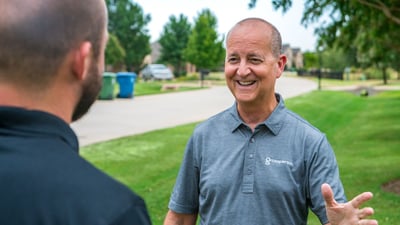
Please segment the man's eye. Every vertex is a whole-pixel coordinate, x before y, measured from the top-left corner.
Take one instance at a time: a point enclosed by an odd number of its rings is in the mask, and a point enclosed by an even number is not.
[[[228,62],[231,63],[235,63],[239,61],[239,59],[235,57],[230,57],[232,58],[228,58]]]
[[[251,63],[256,64],[258,64],[262,62],[262,60],[258,58],[251,58],[249,59]]]

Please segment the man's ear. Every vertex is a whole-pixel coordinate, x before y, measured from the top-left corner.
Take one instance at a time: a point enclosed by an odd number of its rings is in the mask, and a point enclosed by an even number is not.
[[[73,72],[77,79],[82,80],[84,80],[90,65],[91,55],[91,50],[92,46],[90,42],[85,41],[78,46],[80,47],[76,49],[73,54]]]
[[[279,70],[277,78],[279,78],[284,70],[285,68],[286,62],[287,64],[287,59],[286,55],[282,54],[279,57],[279,61],[277,62],[278,70]]]
[[[286,55],[282,55],[284,54],[280,55],[279,62],[278,61],[279,65],[279,68],[283,71],[287,62],[287,58]]]

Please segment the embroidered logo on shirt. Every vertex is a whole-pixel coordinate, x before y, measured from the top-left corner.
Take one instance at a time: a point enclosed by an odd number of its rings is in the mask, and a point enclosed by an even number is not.
[[[268,166],[270,166],[272,164],[284,164],[288,165],[293,166],[293,163],[285,160],[281,160],[273,159],[269,157],[266,157],[265,161],[265,165]]]

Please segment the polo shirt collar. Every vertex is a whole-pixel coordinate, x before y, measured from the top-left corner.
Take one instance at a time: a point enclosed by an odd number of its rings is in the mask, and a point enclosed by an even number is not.
[[[283,98],[282,97],[279,93],[275,94],[277,101],[278,99],[278,104],[271,114],[262,124],[264,124],[274,135],[278,135],[284,123],[284,119],[286,116],[285,110],[286,110]],[[241,125],[245,125],[245,124],[242,119],[241,119],[237,110],[237,102],[235,102],[228,110],[233,119],[229,125],[231,132],[233,132],[237,130]]]
[[[50,137],[59,138],[67,144],[74,150],[77,152],[79,151],[79,145],[78,140],[76,135],[69,125],[59,118],[53,115],[46,112],[34,110],[27,110],[22,108],[14,107],[6,107],[0,106],[0,132],[8,132],[11,134],[28,136],[35,137]]]

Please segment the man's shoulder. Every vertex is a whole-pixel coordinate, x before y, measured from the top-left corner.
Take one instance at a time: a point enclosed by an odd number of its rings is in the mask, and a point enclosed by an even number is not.
[[[66,149],[53,156],[43,155],[41,158],[31,153],[29,159],[24,160],[27,155],[18,154],[18,158],[14,157],[14,163],[8,165],[13,167],[8,169],[8,168],[0,166],[0,178],[9,179],[6,183],[0,187],[0,197],[2,200],[0,203],[0,209],[7,209],[12,215],[23,214],[24,218],[14,218],[17,224],[24,224],[16,221],[29,220],[37,220],[44,216],[56,224],[62,224],[54,221],[63,221],[74,220],[76,223],[71,224],[114,224],[113,221],[121,217],[122,218],[132,217],[131,213],[146,214],[146,208],[143,199],[124,184],[96,167],[73,151]],[[0,224],[8,218],[0,216]]]
[[[212,116],[196,125],[195,129],[193,130],[192,137],[193,138],[197,139],[198,138],[205,138],[210,141],[210,140],[214,140],[220,136],[231,130],[231,126],[235,123],[232,121],[232,117],[227,111],[223,111],[223,112],[217,114],[213,116]]]
[[[310,132],[318,133],[322,134],[322,133],[317,127],[312,124],[307,120],[306,119],[295,112],[292,111],[288,109],[286,111],[287,116],[286,117],[286,122],[288,123],[295,124],[295,126],[297,129],[301,129]]]
[[[196,128],[196,130],[205,130],[212,129],[217,127],[221,127],[220,128],[224,125],[233,123],[237,121],[237,120],[235,117],[231,108],[229,108],[216,114],[211,116],[197,125]]]

